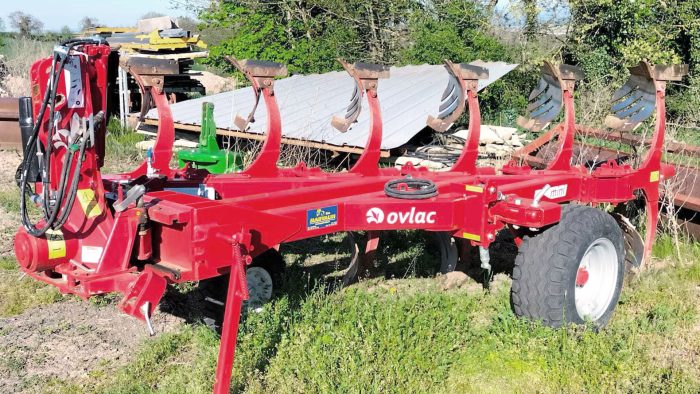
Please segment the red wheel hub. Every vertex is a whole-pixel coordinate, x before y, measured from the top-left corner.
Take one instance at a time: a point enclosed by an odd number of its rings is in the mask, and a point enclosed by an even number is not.
[[[578,270],[576,278],[576,282],[575,282],[577,287],[582,287],[588,282],[589,278],[589,274],[588,270],[584,267],[580,267]]]

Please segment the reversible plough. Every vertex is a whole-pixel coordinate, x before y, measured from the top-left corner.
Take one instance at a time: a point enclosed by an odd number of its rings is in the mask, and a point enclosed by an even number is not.
[[[300,163],[292,168],[279,168],[281,120],[275,97],[275,78],[287,75],[285,66],[270,62],[229,60],[247,79],[268,110],[266,139],[257,158],[239,173],[214,175],[187,162],[183,168],[170,168],[175,131],[162,80],[153,64],[141,64],[133,58],[121,64],[153,98],[160,120],[153,152],[132,173],[101,175],[105,151],[108,46],[94,40],[74,40],[57,47],[52,57],[36,62],[31,68],[32,98],[23,98],[24,162],[18,171],[23,225],[15,237],[15,254],[24,273],[83,298],[111,292],[122,293],[119,309],[147,323],[169,284],[229,276],[214,392],[224,393],[229,391],[239,319],[243,303],[249,296],[247,270],[260,265],[255,262],[284,243],[337,232],[366,231],[367,236],[344,280],[351,284],[372,260],[382,231],[420,229],[436,233],[442,241],[444,273],[453,269],[467,247],[478,248],[482,267],[489,270],[489,248],[499,231],[510,231],[520,249],[513,274],[512,301],[516,314],[556,327],[567,322],[605,325],[617,304],[626,264],[639,265],[650,253],[658,216],[659,182],[673,175],[673,168],[660,163],[665,127],[665,82],[679,80],[687,70],[680,66],[656,66],[645,63],[631,69],[631,80],[616,93],[613,111],[617,127],[633,127],[656,112],[655,136],[643,163],[635,169],[612,160],[592,168],[571,165],[575,130],[573,87],[582,74],[573,66],[544,64],[541,81],[530,97],[529,118],[521,120],[522,125],[536,130],[556,119],[563,107],[564,119],[560,126],[558,151],[545,170],[509,163],[501,169],[477,166],[480,124],[477,81],[488,77],[488,70],[476,64],[444,64],[450,80],[437,116],[427,118],[427,125],[442,133],[467,110],[470,130],[461,155],[450,171],[437,173],[408,164],[399,169],[379,167],[382,125],[377,87],[390,74],[386,66],[341,63],[356,85],[346,116],[333,118],[332,125],[342,132],[348,131],[365,104],[370,116],[370,132],[364,151],[347,172],[328,172]],[[632,226],[595,206],[628,202],[640,191],[647,200],[647,235],[644,241]],[[40,219],[35,225],[27,208],[30,203],[39,207]],[[245,129],[255,110],[246,118],[237,116],[236,124]],[[270,276],[259,272],[261,281]]]

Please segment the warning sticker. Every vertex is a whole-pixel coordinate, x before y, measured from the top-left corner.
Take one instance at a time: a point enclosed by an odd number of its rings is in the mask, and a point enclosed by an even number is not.
[[[95,192],[91,189],[82,189],[77,191],[77,196],[81,206],[87,218],[91,218],[99,215],[103,212],[95,198]]]
[[[650,182],[658,182],[660,178],[660,172],[658,171],[652,171],[650,174]]]
[[[48,248],[48,259],[55,259],[62,258],[66,256],[66,243],[63,234],[60,230],[47,230],[45,235],[47,240]]]
[[[67,104],[68,108],[84,108],[85,94],[83,88],[82,75],[81,71],[80,60],[79,56],[71,56],[65,64],[64,69],[64,77],[67,95]]]
[[[306,220],[307,224],[307,230],[312,230],[324,228],[333,226],[337,225],[338,221],[338,209],[337,204],[336,206],[332,206],[316,209],[307,210]]]
[[[98,263],[103,251],[102,247],[95,246],[91,246],[83,245],[81,248],[81,260],[86,263]]]

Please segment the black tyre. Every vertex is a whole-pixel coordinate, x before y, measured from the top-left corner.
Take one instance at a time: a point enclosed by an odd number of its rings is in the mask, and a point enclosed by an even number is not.
[[[283,285],[285,266],[284,259],[276,249],[270,249],[256,257],[246,270],[246,276],[250,297],[246,305],[251,308],[258,308],[271,299],[274,292]],[[215,331],[220,332],[225,308],[226,297],[228,289],[229,275],[224,275],[199,282],[199,289],[202,299],[202,322]]]
[[[532,237],[525,237],[516,258],[511,293],[511,302],[516,315],[539,321],[551,327],[559,327],[566,323],[582,324],[590,321],[601,328],[609,321],[618,302],[624,278],[625,266],[625,255],[623,234],[616,222],[610,215],[598,209],[577,205],[563,206],[561,222]]]

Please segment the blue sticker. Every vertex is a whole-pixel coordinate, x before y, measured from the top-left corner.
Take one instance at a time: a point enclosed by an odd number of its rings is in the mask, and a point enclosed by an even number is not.
[[[322,208],[307,210],[306,218],[307,220],[307,230],[313,230],[320,229],[337,225],[338,221],[338,206],[330,206]]]

